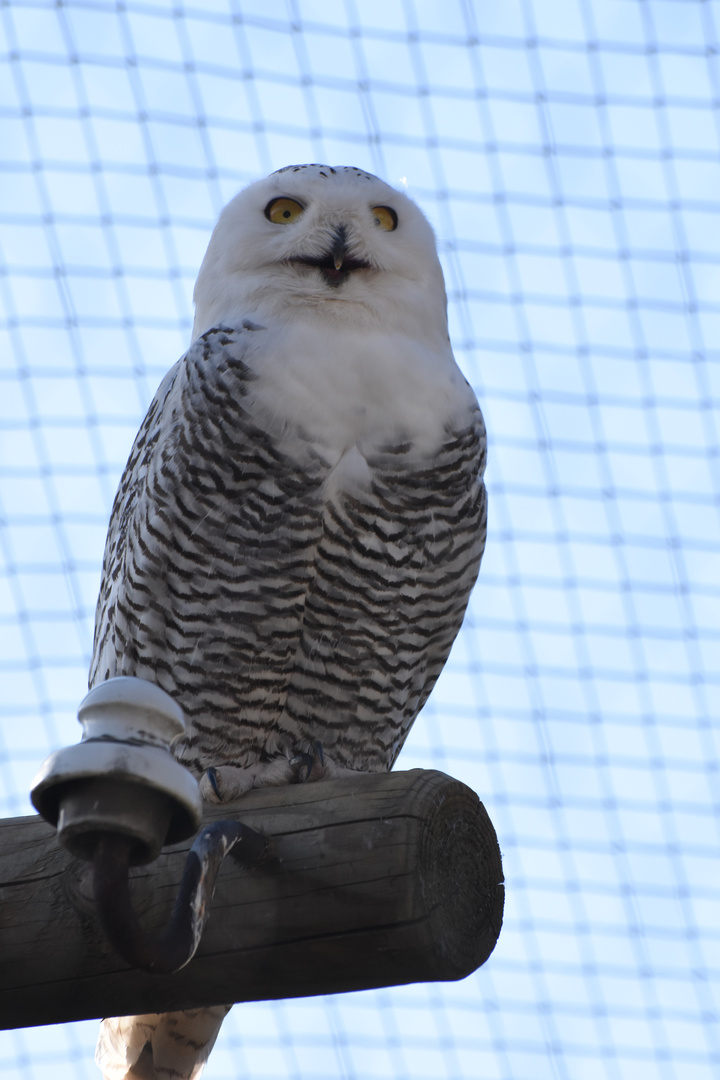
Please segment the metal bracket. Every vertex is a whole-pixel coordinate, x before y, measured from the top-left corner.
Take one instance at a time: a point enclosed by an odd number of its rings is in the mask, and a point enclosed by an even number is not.
[[[266,850],[266,841],[259,833],[238,822],[220,821],[203,828],[193,844],[188,855],[171,919],[165,931],[153,939],[141,928],[132,907],[128,876],[132,846],[125,836],[108,834],[100,838],[95,849],[93,864],[94,898],[104,931],[119,955],[131,966],[159,974],[177,972],[192,959],[200,942],[213,893],[216,876],[226,855],[233,849],[235,857],[245,865],[254,865],[262,859]]]
[[[200,942],[220,865],[233,846],[246,866],[260,861],[267,843],[261,835],[238,822],[222,821],[203,829],[190,850],[170,923],[164,932],[154,939],[142,930],[132,909],[128,874],[130,866],[154,861],[164,846],[180,842],[195,833],[202,824],[202,801],[196,779],[172,757],[171,742],[186,730],[183,712],[168,694],[146,680],[123,676],[97,684],[79,706],[78,718],[84,729],[80,744],[57,751],[45,761],[33,784],[31,799],[38,812],[57,829],[59,841],[75,856],[94,863],[94,896],[103,929],[118,952],[130,965],[162,974],[178,970],[190,961]]]

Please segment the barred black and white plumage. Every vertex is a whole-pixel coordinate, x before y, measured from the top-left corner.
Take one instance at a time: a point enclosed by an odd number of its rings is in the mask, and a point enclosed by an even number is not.
[[[90,685],[121,673],[147,678],[173,695],[185,711],[190,730],[177,755],[199,778],[206,798],[235,798],[254,785],[298,778],[298,759],[322,756],[310,773],[315,776],[390,769],[448,657],[480,565],[486,532],[485,431],[477,401],[452,358],[447,332],[444,288],[431,229],[413,202],[362,170],[307,166],[279,172],[247,189],[222,212],[196,285],[196,334],[192,347],[163,380],[133,447],[112,511],[103,567]],[[120,1080],[137,1056],[138,1024],[144,1017],[109,1021],[97,1055],[108,1079]],[[199,1076],[200,1053],[188,1064],[167,1066],[171,1079]],[[126,1061],[116,1054],[121,1046],[133,1046]]]

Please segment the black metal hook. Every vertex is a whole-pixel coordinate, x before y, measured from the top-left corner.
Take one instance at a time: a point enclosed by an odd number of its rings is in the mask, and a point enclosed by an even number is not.
[[[94,897],[103,929],[116,951],[131,966],[159,974],[172,973],[184,967],[193,957],[200,942],[221,863],[230,850],[235,848],[235,857],[246,866],[256,865],[265,855],[267,842],[261,834],[238,822],[226,820],[202,827],[188,854],[178,894],[168,927],[154,939],[140,926],[132,906],[128,873],[135,841],[121,834],[105,833],[98,835],[94,856]]]

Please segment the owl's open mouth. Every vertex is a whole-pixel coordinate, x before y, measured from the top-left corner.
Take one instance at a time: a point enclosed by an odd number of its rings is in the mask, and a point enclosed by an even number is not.
[[[371,264],[363,260],[352,258],[337,259],[331,252],[321,257],[293,257],[290,262],[319,269],[328,284],[335,288],[344,282],[354,270],[371,269]]]

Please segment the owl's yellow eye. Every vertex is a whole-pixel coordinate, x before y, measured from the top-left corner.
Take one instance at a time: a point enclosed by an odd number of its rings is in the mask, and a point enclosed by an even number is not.
[[[270,201],[266,207],[264,212],[267,219],[272,222],[278,224],[285,224],[294,222],[301,216],[304,211],[304,207],[297,201],[288,197],[279,197]]]
[[[382,229],[389,232],[394,230],[397,226],[398,222],[398,218],[396,213],[392,208],[385,206],[374,206],[371,211],[374,217],[375,223]]]

